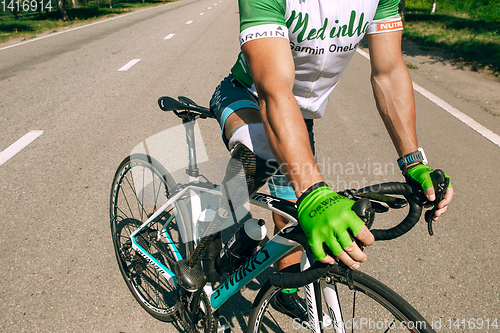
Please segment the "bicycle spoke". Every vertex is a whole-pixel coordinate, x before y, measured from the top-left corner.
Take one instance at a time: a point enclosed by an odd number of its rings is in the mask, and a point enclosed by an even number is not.
[[[176,184],[165,170],[161,169],[161,165],[145,155],[133,155],[128,159],[124,160],[116,174],[111,193],[111,229],[113,233],[113,240],[120,269],[129,288],[141,306],[156,318],[162,320],[172,320],[177,307],[175,289],[171,284],[170,277],[164,277],[160,271],[155,268],[156,264],[146,260],[133,249],[130,235],[136,232],[139,227],[151,217],[163,203],[163,192],[168,193],[168,187]],[[189,243],[181,243],[178,220],[174,213],[175,206],[178,210],[177,214],[187,214],[185,203],[176,203],[169,207],[138,233],[135,238],[139,247],[161,265],[173,272],[173,264],[181,258],[187,257]]]
[[[269,310],[265,310],[269,313],[269,315],[274,322],[275,324],[279,329],[282,333],[285,333],[279,324]]]
[[[396,321],[396,319],[394,319],[390,322],[392,323],[387,326],[389,327],[383,332],[386,333],[390,330],[392,326],[391,324],[396,324],[395,323]]]
[[[137,194],[136,189],[135,183],[132,176],[132,185],[129,180],[128,177],[125,177],[126,180],[136,200],[138,210],[141,217],[141,221],[144,221],[142,220],[143,214],[144,211],[145,213],[145,209],[143,205],[143,201],[140,200]],[[131,213],[133,215],[132,209],[130,207]],[[127,203],[128,205],[128,201],[127,199]]]
[[[120,187],[119,189],[121,190],[123,198],[124,199],[129,210],[131,215],[132,215],[132,218],[134,218],[132,209],[128,200],[128,198],[122,185],[120,183]],[[125,178],[129,186],[130,188],[131,186],[127,178]],[[125,216],[127,216],[125,212],[123,212],[120,208],[120,212],[121,210]]]
[[[352,320],[354,321],[355,316],[356,302],[356,297],[357,291],[355,290],[353,294],[353,305]],[[354,333],[354,325],[352,328],[352,333]]]

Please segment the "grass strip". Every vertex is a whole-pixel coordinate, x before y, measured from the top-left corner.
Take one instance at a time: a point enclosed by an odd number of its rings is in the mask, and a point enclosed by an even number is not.
[[[76,8],[67,8],[68,20],[66,21],[62,20],[60,15],[54,4],[50,11],[41,12],[31,11],[18,11],[17,20],[11,10],[3,11],[0,10],[0,43],[4,42],[13,37],[35,38],[37,34],[48,31],[57,32],[57,29],[70,26],[79,23],[86,23],[101,18],[110,17],[115,15],[132,11],[133,9],[151,6],[155,6],[159,4],[166,3],[172,1],[162,1],[142,3],[140,2],[127,2],[113,3],[113,8],[109,8],[109,1],[101,2],[101,6],[98,6],[96,2],[90,2],[89,6]]]
[[[500,24],[496,16],[491,14],[473,17],[469,14],[454,10],[444,9],[431,16],[429,7],[415,7],[410,5],[406,8],[404,37],[417,42],[422,45],[440,48],[448,52],[473,70],[485,70],[500,77]]]

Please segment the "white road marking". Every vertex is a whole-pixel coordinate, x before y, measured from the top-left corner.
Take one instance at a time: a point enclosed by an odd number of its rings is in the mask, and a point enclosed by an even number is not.
[[[414,90],[418,92],[425,97],[462,122],[489,140],[495,144],[500,147],[500,136],[495,133],[477,122],[470,117],[465,114],[430,92],[417,84],[413,82],[413,86]],[[357,52],[370,61],[370,57],[368,53],[358,48]]]
[[[0,166],[6,162],[18,153],[32,142],[41,135],[43,134],[43,131],[31,131],[18,140],[0,153]]]
[[[438,97],[417,84],[413,83],[414,90],[418,92],[425,97],[440,107],[459,120],[495,144],[500,147],[500,136],[496,134],[492,131],[482,125],[446,102]]]
[[[142,60],[140,59],[133,59],[124,66],[119,69],[118,71],[126,71],[128,70],[135,65],[140,61]]]
[[[176,35],[173,33],[171,34],[170,34],[163,39],[168,40],[174,37]]]
[[[28,40],[20,43],[5,47],[1,48],[0,47],[0,51],[18,46],[26,44],[32,42],[55,36],[61,34],[69,32],[88,27],[106,22],[117,19],[129,16],[130,15],[136,14],[149,10],[162,7],[162,6],[171,5],[173,2],[154,7],[152,7],[142,10],[126,14],[122,14],[115,17],[111,18],[101,21],[70,29],[45,36]]]
[[[193,23],[193,21],[190,21],[186,22],[186,25],[188,25]]]
[[[370,57],[368,53],[364,51],[359,48],[358,47],[357,52],[367,59],[370,60]]]

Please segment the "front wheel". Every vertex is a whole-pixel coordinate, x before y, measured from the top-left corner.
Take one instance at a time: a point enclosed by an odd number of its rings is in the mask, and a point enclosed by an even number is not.
[[[387,332],[405,330],[410,332],[435,333],[430,324],[404,299],[382,283],[371,277],[359,271],[352,271],[353,289],[349,289],[345,276],[336,265],[326,278],[321,279],[314,289],[323,291],[321,306],[322,319],[318,323],[325,331],[336,332]],[[260,290],[254,301],[249,318],[247,333],[270,332],[307,332],[316,331],[309,328],[309,323],[301,321],[297,318],[292,318],[277,311],[272,306],[273,300],[280,291],[278,287],[272,286],[268,280]]]
[[[168,321],[172,320],[177,310],[175,280],[164,276],[158,268],[160,264],[172,271],[175,262],[188,257],[193,248],[192,242],[184,242],[185,236],[190,234],[189,223],[184,223],[189,216],[187,208],[183,203],[178,201],[168,207],[153,221],[135,237],[138,245],[153,257],[148,259],[134,249],[130,236],[169,199],[175,183],[170,175],[159,162],[147,155],[141,154],[134,154],[123,160],[116,172],[112,185],[110,203],[110,217],[112,237],[119,268],[128,287],[141,306],[156,319],[163,321]]]

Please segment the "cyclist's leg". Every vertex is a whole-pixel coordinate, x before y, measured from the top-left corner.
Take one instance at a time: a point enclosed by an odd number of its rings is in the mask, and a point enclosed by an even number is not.
[[[273,301],[272,306],[277,310],[294,318],[298,318],[302,322],[307,321],[307,307],[303,299],[299,298],[297,294],[297,288],[282,290]],[[297,198],[293,189],[287,180],[284,174],[279,171],[269,179],[268,184],[271,194],[277,197],[295,202]],[[302,254],[302,247],[297,247],[281,258],[277,263],[277,271],[296,273],[300,272],[300,262]],[[279,214],[273,213],[273,218],[275,225],[275,233],[283,228],[289,221]],[[310,144],[314,155],[315,152],[313,128],[313,120],[305,120],[309,135]]]
[[[230,75],[221,82],[217,88],[210,103],[211,108],[219,122],[223,131],[222,137],[228,149],[231,150],[239,144],[244,144],[260,158],[267,160],[274,160],[273,156],[266,139],[264,130],[258,110],[258,103],[254,96],[251,94]],[[269,187],[272,194],[280,198],[295,201],[296,197],[292,188],[288,182],[285,176],[279,172],[269,180]],[[301,249],[297,248],[278,261],[277,266],[278,270],[300,263]],[[289,222],[277,214],[273,214],[273,218],[277,232]],[[313,120],[306,120],[306,124],[309,134],[311,148],[314,153]]]
[[[256,98],[229,75],[217,88],[212,98],[210,106],[221,126],[223,139],[227,147],[232,153],[231,160],[228,165],[222,186],[225,194],[235,209],[239,204],[243,204],[240,199],[236,199],[237,205],[231,192],[236,191],[239,196],[246,199],[260,187],[277,171],[277,165],[266,138],[266,134],[260,118]],[[297,296],[297,289],[282,291],[273,303],[273,307],[279,311],[302,321],[307,320],[307,307],[304,301]],[[297,200],[292,188],[283,174],[272,176],[269,185],[272,194],[287,200]],[[278,261],[278,271],[296,272],[300,271],[301,248],[288,254]],[[275,231],[279,230],[289,222],[274,213]],[[246,197],[239,193],[245,186],[241,186],[241,180],[235,182],[236,177],[241,177],[240,169],[243,168],[246,184],[247,193]],[[307,120],[306,124],[310,135],[311,146],[314,152],[314,144],[312,128],[312,120]],[[237,187],[231,184],[240,184]],[[223,205],[223,197],[220,205]]]
[[[285,176],[279,170],[268,182],[268,184],[271,194],[279,198],[289,200],[295,202],[297,198],[292,187],[288,182]],[[278,271],[290,266],[300,263],[302,248],[300,247],[293,250],[277,262],[277,267]],[[308,129],[310,144],[313,153],[315,156],[315,149],[313,127],[313,120],[311,119],[304,120]],[[287,219],[273,212],[273,219],[275,223],[275,232],[280,230],[288,223]]]
[[[216,211],[216,216],[210,225],[207,234],[218,233],[216,238],[212,240],[206,251],[201,249],[204,270],[209,281],[216,281],[221,278],[215,270],[213,258],[220,253],[220,232],[222,225],[232,214],[237,208],[245,204],[250,196],[265,183],[268,177],[274,173],[277,168],[275,164],[271,168],[267,160],[256,155],[253,151],[253,145],[248,124],[254,125],[260,122],[257,100],[229,74],[217,88],[210,102],[210,107],[219,123],[222,130],[222,138],[231,154],[231,159],[227,165],[224,178],[221,184],[222,196]],[[265,141],[265,134],[261,125],[263,131],[256,136],[262,136]],[[238,222],[235,217],[233,223]],[[261,145],[256,142],[256,146]],[[273,158],[271,153],[269,158]]]

